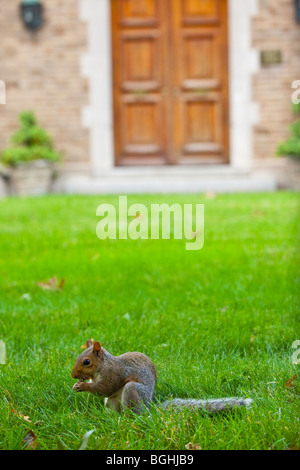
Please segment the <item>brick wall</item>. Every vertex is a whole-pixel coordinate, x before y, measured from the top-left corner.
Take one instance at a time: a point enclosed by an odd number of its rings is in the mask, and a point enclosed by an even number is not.
[[[291,85],[294,80],[300,80],[300,24],[296,22],[294,0],[259,0],[259,14],[253,19],[253,47],[260,51],[269,51],[278,50],[282,51],[282,64],[262,67],[253,79],[253,99],[260,104],[260,113],[261,117],[259,125],[254,126],[254,156],[256,160],[265,159],[274,156],[278,142],[289,135],[288,127],[291,122],[295,118],[291,112],[291,96],[293,91]]]
[[[22,23],[19,12],[20,0],[1,1],[0,10],[0,34],[1,38],[0,57],[0,79],[6,81],[7,91],[7,104],[0,106],[0,151],[8,144],[9,137],[18,124],[18,115],[20,111],[29,109],[35,111],[41,125],[45,127],[53,137],[57,149],[65,153],[66,167],[70,166],[79,168],[88,167],[89,153],[88,131],[82,127],[81,118],[81,110],[88,102],[88,83],[80,76],[80,59],[87,47],[87,36],[86,25],[79,20],[78,1],[44,0],[45,10],[45,24],[43,28],[35,33],[26,30]]]

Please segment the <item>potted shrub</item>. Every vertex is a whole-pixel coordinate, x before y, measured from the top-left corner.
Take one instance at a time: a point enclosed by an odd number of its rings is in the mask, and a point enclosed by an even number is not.
[[[300,104],[293,104],[293,111],[299,118],[290,126],[291,134],[290,138],[285,141],[280,143],[277,150],[277,155],[288,157],[288,165],[289,187],[292,189],[300,190],[300,108]]]
[[[34,113],[30,111],[26,111],[21,113],[19,117],[20,123],[20,128],[12,135],[11,140],[12,146],[4,150],[1,155],[2,174],[8,183],[9,194],[20,195],[39,195],[47,193],[51,190],[51,186],[55,172],[55,163],[61,160],[62,156],[53,147],[52,140],[48,134],[43,128],[39,127]]]

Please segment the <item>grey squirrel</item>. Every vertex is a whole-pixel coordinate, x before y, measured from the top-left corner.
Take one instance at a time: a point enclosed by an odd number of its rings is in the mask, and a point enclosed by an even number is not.
[[[89,339],[86,343],[86,348],[77,358],[72,373],[72,378],[80,380],[72,387],[77,392],[85,391],[98,396],[105,396],[105,405],[119,412],[129,407],[134,413],[141,413],[150,406],[154,399],[157,376],[156,369],[153,363],[145,354],[137,352],[129,352],[118,356],[114,356],[104,349],[100,343]],[[167,400],[160,405],[160,410],[173,409],[177,410],[187,408],[195,410],[206,410],[211,413],[227,410],[242,406],[247,407],[251,406],[253,400],[242,398],[226,398],[205,400],[195,399],[177,399]]]

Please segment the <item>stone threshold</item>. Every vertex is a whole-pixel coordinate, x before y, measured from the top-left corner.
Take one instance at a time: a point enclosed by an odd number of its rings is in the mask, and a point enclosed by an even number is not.
[[[242,169],[235,169],[229,166],[210,166],[204,167],[185,167],[181,166],[171,167],[118,167],[108,172],[103,172],[103,177],[95,178],[76,173],[63,175],[56,183],[55,191],[70,194],[135,194],[184,193],[199,193],[211,191],[219,193],[252,192],[264,192],[275,191],[278,187],[276,178],[266,173],[258,174]]]

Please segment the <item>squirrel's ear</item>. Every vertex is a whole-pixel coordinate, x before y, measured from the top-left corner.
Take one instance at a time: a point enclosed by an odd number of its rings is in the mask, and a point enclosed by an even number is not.
[[[93,345],[93,352],[97,354],[98,356],[101,349],[101,343],[99,342],[94,342]]]

